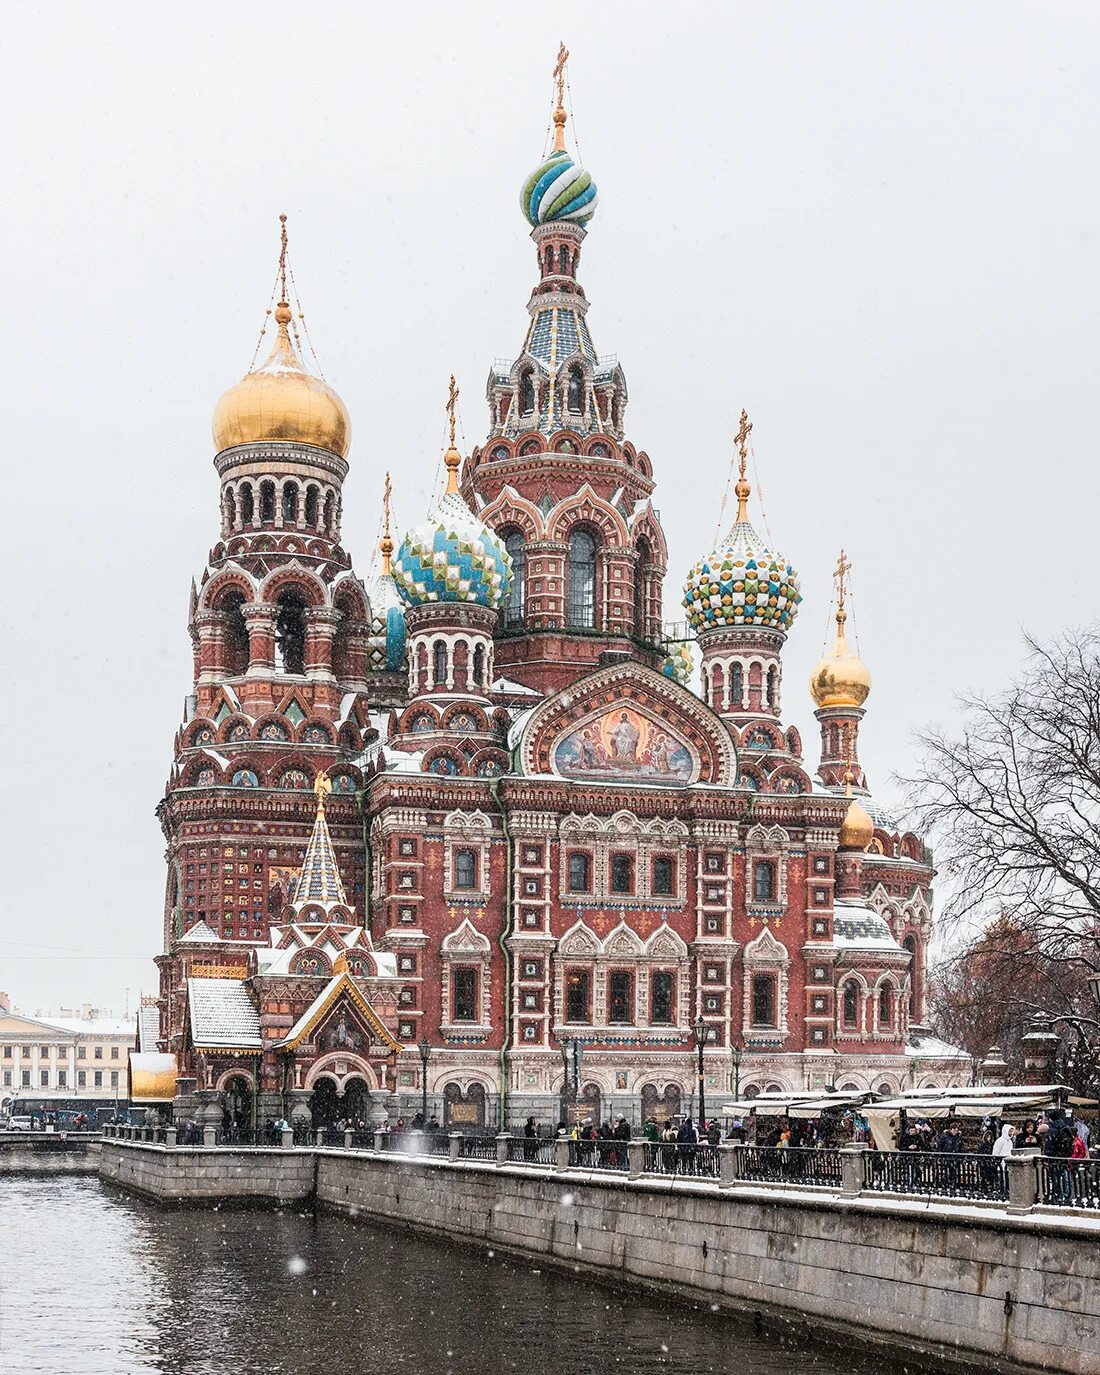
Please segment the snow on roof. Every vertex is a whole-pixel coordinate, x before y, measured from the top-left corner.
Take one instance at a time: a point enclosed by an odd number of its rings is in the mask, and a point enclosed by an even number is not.
[[[132,1037],[134,1033],[134,1025],[132,1019],[105,1018],[101,1019],[67,1018],[46,1016],[29,1019],[58,1030],[89,1037],[122,1035]]]
[[[886,920],[873,909],[859,900],[837,899],[834,906],[833,945],[843,949],[876,950],[903,953],[903,949],[893,935]]]
[[[157,1052],[160,1030],[160,1012],[156,1006],[143,1004],[138,1008],[137,1021],[137,1029],[138,1049],[142,1052]]]
[[[198,1048],[262,1049],[258,1010],[252,1000],[245,980],[192,978],[187,980],[192,1042]]]
[[[954,1059],[969,1061],[970,1057],[966,1051],[929,1034],[915,1035],[906,1048],[906,1054],[912,1057]]]
[[[348,719],[358,695],[355,691],[344,693],[341,699],[337,724],[338,727],[342,726]]]
[[[200,920],[190,927],[180,939],[180,943],[201,943],[220,942],[221,939],[204,920]]]
[[[492,682],[491,692],[512,695],[543,697],[543,695],[536,690],[507,678],[501,677]]]

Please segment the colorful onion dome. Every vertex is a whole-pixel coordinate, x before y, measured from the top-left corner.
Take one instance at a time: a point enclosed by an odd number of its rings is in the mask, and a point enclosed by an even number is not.
[[[342,400],[327,383],[307,371],[295,351],[287,328],[293,315],[286,300],[281,300],[273,313],[278,329],[274,347],[266,361],[223,394],[215,409],[212,424],[213,438],[218,452],[237,445],[268,441],[287,441],[310,445],[346,458],[351,440],[350,418]]]
[[[598,201],[597,188],[589,173],[573,162],[567,151],[558,148],[526,178],[521,194],[521,210],[531,226],[557,221],[567,221],[583,226],[593,218]]]
[[[511,560],[503,542],[472,513],[457,491],[457,470],[462,458],[452,444],[443,458],[448,470],[447,491],[425,522],[405,535],[392,566],[398,592],[408,606],[434,602],[472,602],[497,610],[507,595],[511,574]]]
[[[810,694],[818,708],[837,707],[857,708],[863,705],[871,689],[871,675],[863,661],[851,652],[846,639],[845,575],[851,568],[842,549],[837,571],[838,591],[836,618],[836,637],[833,647],[812,671],[809,682]]]
[[[691,569],[685,582],[683,603],[692,626],[698,632],[733,626],[758,626],[786,633],[792,625],[802,598],[795,570],[782,554],[769,550],[747,520],[738,520],[721,546],[703,558]]]
[[[661,666],[661,671],[664,675],[685,686],[689,682],[694,666],[693,657],[689,648],[685,643],[670,649]]]
[[[839,848],[845,849],[865,851],[873,840],[874,824],[870,815],[858,800],[853,799],[850,803],[839,833]]]

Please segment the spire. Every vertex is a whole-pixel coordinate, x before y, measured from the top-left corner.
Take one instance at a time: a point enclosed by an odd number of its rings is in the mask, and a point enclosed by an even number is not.
[[[382,576],[389,576],[391,572],[391,557],[395,546],[391,534],[390,518],[391,480],[390,472],[385,474],[384,501],[384,530],[379,546],[382,557]]]
[[[458,470],[462,461],[461,456],[455,445],[456,423],[456,407],[459,393],[454,375],[450,374],[449,393],[446,408],[449,424],[449,446],[444,456],[447,473],[446,495],[458,494]]]
[[[307,846],[303,864],[294,886],[290,905],[298,910],[307,905],[320,905],[327,912],[335,907],[349,908],[333,849],[324,809],[324,798],[333,788],[326,771],[318,772],[314,787],[317,798],[317,810],[313,830]]]
[[[563,42],[560,44],[553,75],[557,86],[557,104],[552,117],[555,128],[554,135],[554,152],[565,152],[565,126],[567,119],[564,103],[564,77],[565,67],[570,55]]]
[[[747,522],[747,502],[752,489],[746,477],[748,440],[753,427],[747,416],[747,412],[744,408],[741,413],[739,430],[735,439],[739,452],[739,477],[735,487],[735,494],[738,499],[738,507],[736,524],[743,524]]]

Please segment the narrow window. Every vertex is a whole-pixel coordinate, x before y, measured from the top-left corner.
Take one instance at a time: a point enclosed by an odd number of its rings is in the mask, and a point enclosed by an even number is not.
[[[477,1020],[478,984],[478,971],[473,968],[464,967],[453,970],[453,992],[452,1011],[453,1021],[460,1021],[473,1022]]]
[[[272,522],[275,518],[275,490],[274,483],[270,481],[263,481],[260,487],[260,513],[262,522]]]
[[[581,414],[584,409],[584,379],[582,371],[579,367],[574,367],[570,370],[567,394],[567,406],[569,411],[574,414]]]
[[[535,407],[535,400],[533,375],[529,370],[522,374],[520,381],[520,411],[523,416],[533,414]]]
[[[247,526],[252,524],[254,517],[254,503],[253,490],[251,484],[244,484],[238,490],[238,497],[241,525]]]
[[[893,1021],[892,990],[891,985],[883,985],[879,992],[879,1025],[881,1030],[888,1030],[892,1028]]]
[[[596,546],[593,537],[585,531],[579,530],[570,535],[568,563],[568,624],[573,627],[593,628],[595,624],[596,578]]]
[[[628,1024],[634,1022],[633,1007],[633,976],[627,971],[613,971],[609,977],[609,1022],[613,1024]]]
[[[775,893],[775,864],[769,861],[755,861],[753,867],[753,896],[755,901],[770,901],[774,899]]]
[[[566,1021],[573,1023],[587,1023],[590,1019],[589,1009],[590,1003],[589,993],[590,977],[588,971],[570,970],[566,982]]]
[[[477,856],[475,851],[471,849],[460,849],[455,851],[454,862],[454,885],[456,889],[465,890],[471,890],[477,888]]]
[[[611,892],[617,894],[632,894],[634,890],[634,860],[632,855],[621,853],[616,853],[611,856]]]
[[[671,896],[674,892],[674,862],[670,857],[658,856],[653,859],[652,882],[652,892],[654,896]]]
[[[487,687],[484,681],[485,671],[485,652],[483,646],[477,645],[474,651],[472,665],[473,663],[472,686]]]
[[[512,570],[507,599],[504,610],[505,624],[509,626],[522,625],[524,617],[525,549],[524,535],[517,531],[512,531],[506,536],[505,546],[511,560]]]
[[[250,656],[249,635],[242,609],[246,599],[243,593],[232,589],[222,597],[220,607],[224,620],[224,632],[225,671],[230,677],[241,676],[248,670]]]
[[[305,509],[305,515],[306,523],[312,527],[316,526],[318,515],[318,490],[316,486],[311,485],[306,488]]]
[[[336,504],[334,495],[330,490],[325,497],[320,531],[330,537],[335,537]]]
[[[843,990],[842,1001],[842,1013],[844,1026],[848,1029],[855,1029],[858,1024],[858,1002],[859,992],[857,983],[853,980],[846,983]]]
[[[559,249],[559,273],[563,275],[567,274],[569,270],[569,252],[567,246],[563,245]]]
[[[277,672],[295,675],[305,674],[306,620],[307,604],[298,592],[288,591],[279,596],[277,604],[276,625]]]
[[[444,641],[437,641],[433,647],[433,673],[434,681],[437,686],[446,681],[447,675],[447,647]]]
[[[634,568],[634,633],[637,638],[645,640],[647,631],[647,605],[646,568],[651,560],[650,548],[647,541],[640,540],[636,549],[636,558]]]
[[[731,669],[731,683],[730,694],[731,706],[735,709],[742,708],[744,699],[744,685],[742,664],[734,663]]]
[[[282,516],[285,524],[295,524],[297,519],[298,488],[296,483],[287,482],[282,489]]]
[[[916,1017],[916,1005],[915,1001],[917,970],[917,945],[915,937],[910,934],[903,940],[903,946],[911,955],[909,974],[910,981],[908,1006],[910,1019]]]
[[[753,975],[751,991],[752,999],[752,1024],[757,1027],[773,1028],[776,1024],[775,1011],[775,982],[772,975]]]
[[[587,893],[591,891],[590,870],[590,858],[588,854],[583,852],[570,852],[568,860],[568,883],[569,891],[575,893]]]
[[[673,1020],[673,974],[667,971],[657,971],[651,975],[650,1020],[652,1024],[669,1025]]]

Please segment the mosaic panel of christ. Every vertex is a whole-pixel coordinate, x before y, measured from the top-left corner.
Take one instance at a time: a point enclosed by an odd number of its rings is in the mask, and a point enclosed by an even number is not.
[[[688,748],[663,724],[657,724],[632,708],[617,706],[578,727],[559,741],[554,750],[553,767],[561,776],[585,779],[626,779],[673,785],[690,783],[693,773],[693,760]]]

